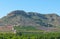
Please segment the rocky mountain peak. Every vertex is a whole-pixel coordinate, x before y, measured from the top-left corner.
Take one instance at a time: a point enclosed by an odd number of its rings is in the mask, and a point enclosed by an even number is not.
[[[27,13],[25,11],[21,10],[16,10],[11,12],[7,15],[9,16],[16,15],[25,15]]]

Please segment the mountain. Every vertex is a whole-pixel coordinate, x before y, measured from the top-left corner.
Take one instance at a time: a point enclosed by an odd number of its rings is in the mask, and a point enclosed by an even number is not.
[[[23,29],[23,27],[27,28],[25,27],[30,28],[31,26],[32,30],[34,27],[34,29],[43,30],[49,30],[53,31],[60,30],[59,27],[60,29],[60,16],[59,16],[56,14],[42,14],[35,12],[26,12],[22,10],[16,10],[11,12],[6,16],[4,16],[4,17],[0,19],[0,26],[11,25],[22,26]]]

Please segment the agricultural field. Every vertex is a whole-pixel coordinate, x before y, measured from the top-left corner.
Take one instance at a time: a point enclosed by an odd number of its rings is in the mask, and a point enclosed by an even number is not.
[[[0,39],[60,39],[60,33],[54,33],[50,32],[52,33],[47,33],[35,32],[16,32],[18,33],[13,34],[15,33],[0,33]]]

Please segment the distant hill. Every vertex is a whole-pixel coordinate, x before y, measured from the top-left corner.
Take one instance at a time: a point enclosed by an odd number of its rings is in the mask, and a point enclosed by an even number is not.
[[[7,25],[12,25],[23,26],[29,28],[30,27],[34,27],[34,29],[43,30],[49,30],[53,31],[60,30],[59,27],[60,29],[60,16],[59,16],[56,14],[42,14],[35,12],[26,12],[22,10],[16,10],[11,12],[6,16],[4,16],[4,17],[0,19],[0,26],[4,25],[2,26]]]

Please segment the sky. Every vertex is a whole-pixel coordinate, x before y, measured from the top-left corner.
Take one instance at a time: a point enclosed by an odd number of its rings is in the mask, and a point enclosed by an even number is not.
[[[17,10],[23,10],[27,12],[37,12],[43,14],[49,14],[54,13],[60,15],[60,0],[0,0],[0,18],[6,15],[12,11]]]

